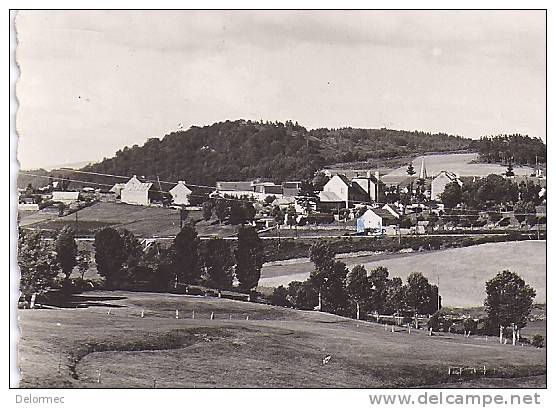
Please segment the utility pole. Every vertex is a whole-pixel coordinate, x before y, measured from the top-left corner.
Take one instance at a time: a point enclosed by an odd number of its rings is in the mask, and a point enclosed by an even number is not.
[[[437,311],[439,311],[441,307],[440,297],[439,282],[439,276],[437,273]]]
[[[78,209],[75,213],[75,236],[77,239],[78,233]]]

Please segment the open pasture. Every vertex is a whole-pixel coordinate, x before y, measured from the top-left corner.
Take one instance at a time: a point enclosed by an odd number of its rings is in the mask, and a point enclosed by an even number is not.
[[[357,264],[364,265],[368,271],[379,266],[388,267],[391,276],[398,276],[405,280],[411,272],[422,272],[433,284],[439,283],[444,306],[455,307],[470,307],[482,305],[485,297],[485,282],[503,270],[508,269],[518,273],[538,292],[534,302],[546,303],[546,241],[520,241],[512,242],[489,243],[461,248],[456,248],[422,253],[394,254],[378,258],[374,255],[358,257],[339,257],[350,269]],[[263,268],[259,285],[265,287],[286,286],[290,282],[296,280],[304,281],[315,266],[306,258],[266,264]]]
[[[487,379],[477,377],[474,381],[495,381],[498,386],[527,386],[532,382],[537,384],[546,371],[546,352],[529,346],[522,347],[498,344],[495,338],[473,337],[468,338],[453,334],[440,334],[430,337],[425,331],[397,328],[392,333],[391,328],[317,312],[303,311],[223,299],[164,294],[124,292],[91,292],[81,295],[82,307],[77,309],[19,310],[21,334],[19,349],[22,387],[142,387],[225,388],[250,387],[303,388],[326,387],[351,388],[446,386],[470,379],[448,376],[448,366],[488,367]],[[327,355],[331,356],[329,363],[323,366],[322,360]],[[179,319],[175,318],[175,309],[180,310]]]
[[[415,171],[419,172],[423,158],[425,161],[425,166],[429,176],[435,176],[442,171],[449,171],[455,173],[459,176],[486,176],[490,174],[503,174],[507,167],[496,163],[489,163],[475,162],[478,158],[478,153],[459,153],[455,154],[443,154],[419,156],[412,161]],[[383,177],[385,182],[391,177],[407,176],[407,165],[403,165]],[[527,176],[535,172],[533,168],[525,166],[514,166],[514,173],[517,175]]]

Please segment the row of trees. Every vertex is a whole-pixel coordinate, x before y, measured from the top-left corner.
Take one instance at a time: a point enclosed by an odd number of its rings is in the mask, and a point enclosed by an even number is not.
[[[232,288],[235,278],[238,282],[240,290],[248,292],[257,287],[264,258],[264,252],[262,242],[253,227],[240,227],[237,243],[234,249],[227,240],[216,238],[201,242],[193,226],[188,224],[180,232],[167,248],[154,242],[144,250],[139,240],[129,231],[124,229],[118,230],[108,227],[98,231],[94,236],[95,260],[98,274],[104,278],[105,286],[110,289],[135,287],[139,286],[157,290],[164,290],[201,283],[219,290]],[[18,258],[21,274],[21,290],[26,297],[45,292],[61,283],[62,287],[70,288],[72,284],[71,276],[76,266],[81,274],[81,280],[90,265],[90,254],[86,249],[78,250],[74,230],[70,227],[66,227],[60,231],[54,243],[44,239],[39,231],[20,230],[18,244]]]
[[[310,252],[310,258],[316,267],[305,282],[294,281],[289,284],[287,288],[280,286],[274,290],[271,300],[274,304],[285,306],[291,306],[303,309],[315,309],[346,316],[355,316],[359,318],[368,313],[376,312],[380,314],[397,314],[410,312],[414,314],[431,314],[437,311],[440,305],[440,299],[437,286],[431,285],[421,273],[411,273],[405,285],[401,279],[397,277],[389,278],[389,271],[383,267],[379,267],[368,272],[362,265],[355,266],[350,272],[343,262],[335,260],[334,254],[329,245],[321,241],[312,246]]]
[[[478,179],[472,182],[464,182],[462,187],[456,182],[448,184],[441,195],[441,199],[445,206],[449,208],[455,207],[459,204],[463,204],[466,208],[493,208],[502,206],[513,205],[517,203],[530,203],[529,206],[539,205],[543,201],[543,197],[538,196],[542,188],[539,184],[531,181],[516,183],[511,180],[499,175],[491,174],[486,177]]]
[[[254,220],[256,214],[256,210],[252,202],[246,200],[228,199],[224,198],[222,199],[209,199],[203,202],[202,206],[203,210],[203,217],[205,221],[210,220],[214,214],[220,223],[227,221],[233,225],[240,225]]]
[[[527,165],[533,165],[537,163],[546,163],[546,144],[539,138],[533,138],[526,135],[516,134],[508,135],[486,136],[471,142],[471,148],[479,152],[481,159],[490,163],[506,163],[512,161],[518,164]]]
[[[234,251],[228,241],[216,237],[201,243],[194,226],[187,224],[177,235],[169,247],[165,248],[155,242],[144,251],[137,238],[130,232],[126,230],[117,231],[111,228],[104,228],[95,234],[95,259],[99,275],[104,276],[107,287],[114,288],[132,284],[143,283],[161,290],[202,283],[217,289],[231,289],[235,278],[238,280],[240,290],[248,292],[257,286],[264,258],[264,253],[262,243],[255,229],[251,227],[241,227],[238,233],[237,245]]]
[[[43,293],[53,286],[59,275],[63,275],[62,285],[68,285],[72,271],[77,267],[82,277],[89,267],[90,263],[90,256],[87,250],[78,250],[73,229],[66,227],[60,231],[54,242],[45,240],[42,236],[40,231],[31,231],[20,228],[18,238],[18,261],[20,268],[21,276],[20,289],[25,296]]]

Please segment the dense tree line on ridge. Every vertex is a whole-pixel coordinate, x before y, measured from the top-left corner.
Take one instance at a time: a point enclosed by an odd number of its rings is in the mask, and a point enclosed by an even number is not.
[[[486,136],[476,140],[446,134],[404,130],[343,128],[333,129],[321,128],[309,130],[294,122],[264,122],[237,120],[221,122],[201,127],[193,126],[189,129],[172,132],[161,139],[152,137],[142,146],[136,145],[118,150],[114,157],[86,166],[82,170],[101,173],[129,176],[136,174],[145,176],[149,179],[175,181],[184,179],[191,183],[213,186],[216,181],[243,180],[257,178],[267,178],[278,182],[286,180],[302,180],[312,178],[316,171],[329,164],[409,156],[430,152],[472,151],[479,152],[481,161],[524,164],[546,163],[546,146],[540,139],[517,134],[513,135]],[[114,178],[71,173],[72,178],[86,181],[111,184],[115,182]],[[20,174],[17,186],[24,187],[31,182],[35,186],[46,185],[48,181]],[[69,175],[58,169],[56,176]],[[52,174],[42,170],[35,170],[43,175]]]
[[[127,175],[139,174],[151,178],[159,177],[163,180],[175,180],[184,179],[192,183],[212,185],[219,180],[242,180],[256,178],[268,178],[278,182],[290,179],[299,180],[311,178],[316,171],[329,164],[342,162],[395,157],[434,151],[467,150],[472,140],[456,136],[385,129],[356,129],[352,128],[308,130],[294,122],[260,122],[237,120],[216,123],[210,126],[198,127],[194,126],[187,130],[172,132],[161,139],[151,138],[142,146],[125,147],[116,152],[115,156],[85,167],[83,170],[108,174]],[[79,175],[80,179],[106,183],[107,177]]]
[[[531,137],[526,135],[517,134],[505,135],[485,136],[471,142],[470,148],[479,153],[481,160],[490,163],[514,163],[520,165],[529,165],[533,166],[537,163],[546,163],[547,154],[546,145],[540,138]]]

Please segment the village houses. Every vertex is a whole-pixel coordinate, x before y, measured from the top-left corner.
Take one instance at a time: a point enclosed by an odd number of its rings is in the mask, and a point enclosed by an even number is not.
[[[319,193],[320,205],[324,208],[348,208],[358,203],[368,203],[378,201],[383,189],[383,185],[378,178],[378,174],[372,175],[368,171],[366,176],[356,176],[351,181],[344,175],[336,174],[323,186],[323,190]]]

